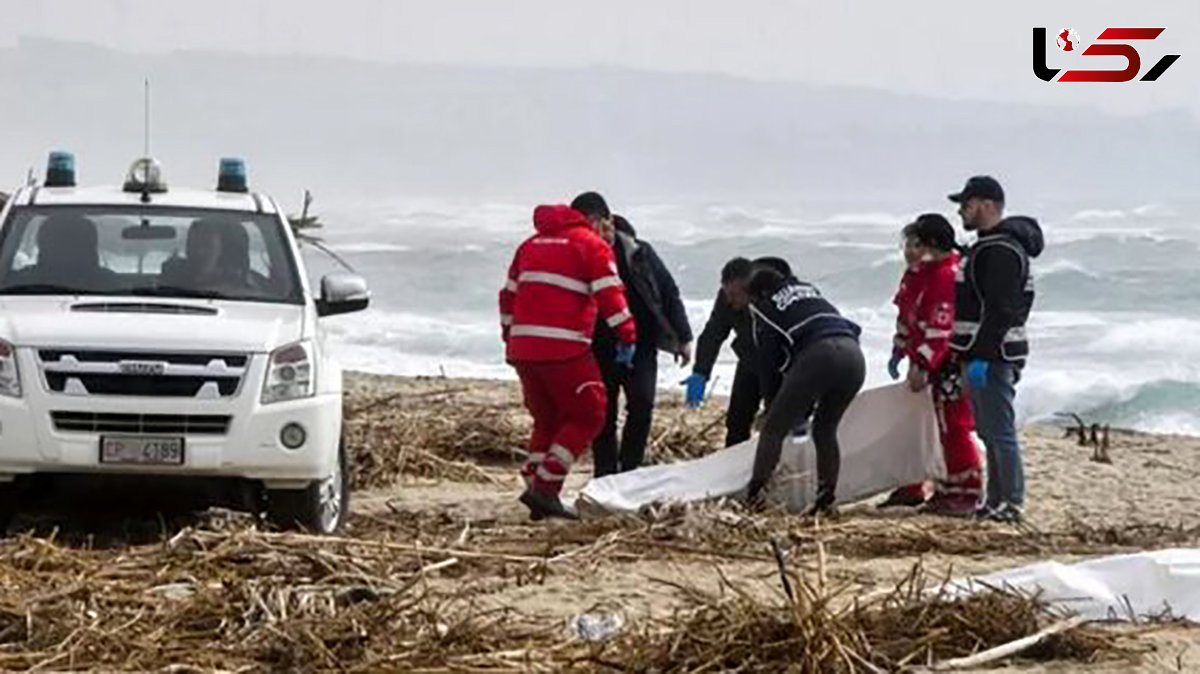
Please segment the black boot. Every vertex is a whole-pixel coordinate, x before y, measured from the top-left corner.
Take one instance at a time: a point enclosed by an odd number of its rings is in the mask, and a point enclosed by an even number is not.
[[[819,489],[816,499],[813,504],[804,514],[805,516],[828,515],[835,514],[836,510],[832,507],[835,501],[835,496],[833,490]]]
[[[557,495],[547,494],[527,489],[518,499],[531,510],[531,519],[535,521],[545,518],[555,518],[571,520],[578,520],[579,516],[565,507]]]
[[[876,505],[876,509],[885,509],[899,507],[917,507],[926,503],[926,499],[922,496],[913,495],[908,489],[903,487],[894,490],[890,493],[886,500]]]
[[[749,511],[756,512],[761,512],[765,510],[767,505],[765,491],[766,481],[761,481],[757,479],[752,479],[747,488],[745,505]]]

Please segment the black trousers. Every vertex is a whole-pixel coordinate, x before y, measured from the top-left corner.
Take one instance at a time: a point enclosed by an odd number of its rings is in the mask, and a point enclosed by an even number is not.
[[[739,360],[734,376],[725,421],[726,430],[725,447],[733,446],[750,438],[753,424],[761,405],[762,399],[759,378],[751,359]]]
[[[784,440],[797,421],[812,414],[811,434],[816,450],[818,486],[816,505],[823,508],[834,502],[840,467],[840,450],[836,433],[843,415],[863,385],[865,377],[865,362],[859,343],[851,337],[832,337],[817,341],[801,350],[784,376],[784,380],[768,411],[758,443],[750,492],[755,495],[771,476],[779,461]]]
[[[592,446],[595,477],[637,469],[643,461],[651,428],[657,381],[657,351],[652,345],[639,345],[631,369],[607,359],[601,361],[601,369],[607,392],[607,412],[604,426]],[[625,392],[626,416],[619,446],[617,440],[617,426],[620,392]]]

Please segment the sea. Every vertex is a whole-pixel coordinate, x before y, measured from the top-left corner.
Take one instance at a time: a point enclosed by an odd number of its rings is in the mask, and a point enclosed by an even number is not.
[[[1012,211],[1039,218],[1047,241],[1045,253],[1033,263],[1038,296],[1029,326],[1032,354],[1019,386],[1017,405],[1021,422],[1047,421],[1066,413],[1079,413],[1086,421],[1155,432],[1200,435],[1200,233],[1197,208],[1164,203],[1135,203],[1101,208],[1072,205]],[[514,379],[514,371],[504,363],[496,299],[516,244],[531,233],[532,204],[396,199],[327,204],[320,212],[326,245],[372,284],[372,307],[365,312],[326,319],[340,361],[348,369],[385,374]],[[891,300],[902,271],[899,230],[919,212],[911,207],[858,209],[844,204],[752,206],[730,202],[637,203],[616,209],[631,220],[641,239],[652,243],[677,278],[695,333],[702,329],[717,289],[721,265],[732,256],[780,255],[863,328],[869,387],[889,383],[886,367],[896,312]],[[736,360],[726,344],[716,368],[713,391],[727,392]],[[661,354],[660,388],[676,392],[687,373]],[[339,267],[329,256],[310,248],[305,255],[312,279]],[[943,214],[958,225],[951,203],[944,202]],[[960,228],[960,242],[971,241]]]

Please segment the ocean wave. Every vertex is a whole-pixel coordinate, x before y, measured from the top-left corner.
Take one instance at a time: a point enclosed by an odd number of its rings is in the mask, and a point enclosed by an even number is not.
[[[821,241],[816,244],[818,248],[876,251],[884,251],[895,250],[899,247],[897,243],[854,242],[848,241]]]
[[[1055,311],[1038,309],[1029,316],[1029,327],[1035,331],[1045,329],[1070,328],[1093,328],[1107,326],[1115,317],[1101,315],[1093,312],[1083,311]]]
[[[1083,264],[1073,260],[1065,258],[1061,258],[1048,263],[1034,263],[1034,270],[1037,277],[1042,278],[1060,274],[1073,274],[1082,275],[1094,279],[1099,279],[1101,276],[1087,269]]]
[[[412,251],[412,247],[406,245],[378,242],[360,242],[356,243],[336,244],[330,244],[329,247],[336,252],[343,253],[363,254],[408,252]]]
[[[1097,355],[1118,355],[1127,356],[1138,354],[1147,357],[1151,355],[1169,355],[1174,362],[1190,365],[1200,358],[1200,320],[1181,318],[1153,318],[1138,320],[1128,320],[1113,326],[1098,338],[1082,347],[1085,353]]]
[[[863,225],[885,227],[893,227],[898,230],[906,223],[910,222],[915,216],[911,214],[903,215],[875,211],[877,212],[853,212],[836,214],[824,220],[819,224],[830,225]]]
[[[1103,209],[1084,209],[1073,214],[1068,220],[1075,222],[1107,221],[1127,218],[1129,214],[1127,211],[1116,209],[1107,210]]]
[[[329,322],[328,329],[331,336],[338,344],[366,347],[383,347],[406,355],[435,357],[459,357],[484,361],[499,355],[502,350],[498,317],[488,317],[482,314],[449,314],[437,317],[416,313],[373,310]]]
[[[1200,364],[1200,337],[1199,322],[1183,319],[1127,321],[1121,317],[1068,311],[1035,313],[1036,353],[1017,390],[1018,422],[1052,419],[1057,412],[1080,412],[1089,420],[1153,432],[1200,433]],[[438,375],[511,379],[514,374],[504,361],[498,325],[488,313],[433,316],[407,312],[373,311],[329,322],[330,337],[337,357],[347,368],[395,375]],[[861,340],[868,363],[868,388],[889,383],[885,369],[895,315],[893,307],[882,304],[872,307],[847,307],[844,314],[865,328]],[[736,362],[727,342],[716,367],[716,391],[727,392]],[[697,332],[705,320],[711,298],[689,299],[685,304]],[[671,390],[678,378],[668,357],[662,357],[659,387]],[[1101,335],[1090,343],[1081,340],[1093,332]],[[1181,349],[1179,339],[1189,342]]]
[[[1123,245],[1133,242],[1141,242],[1151,244],[1160,244],[1172,242],[1185,242],[1189,244],[1193,243],[1186,239],[1173,238],[1164,234],[1161,230],[1129,227],[1097,229],[1093,227],[1076,229],[1050,229],[1046,234],[1048,245],[1054,247],[1083,243],[1102,242],[1110,242],[1115,245]]]
[[[1141,217],[1173,217],[1178,214],[1174,209],[1168,206],[1160,204],[1151,203],[1139,206],[1130,211],[1135,215]]]
[[[1200,435],[1200,384],[1193,382],[1162,379],[1144,383],[1116,398],[1083,411],[1082,416],[1086,422],[1110,424],[1115,426],[1147,431],[1193,435]]]
[[[1176,213],[1173,209],[1162,204],[1148,203],[1129,209],[1083,209],[1076,212],[1068,219],[1073,222],[1092,222],[1128,219],[1165,218],[1175,217]]]

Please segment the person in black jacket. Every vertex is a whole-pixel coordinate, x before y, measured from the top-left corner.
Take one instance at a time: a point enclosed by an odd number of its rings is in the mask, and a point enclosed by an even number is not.
[[[791,271],[787,262],[779,258],[765,257],[752,261],[738,256],[728,261],[721,271],[721,284],[708,319],[696,343],[696,355],[692,373],[685,381],[687,406],[694,408],[700,405],[722,345],[732,332],[734,337],[731,347],[738,359],[730,393],[725,421],[726,430],[725,447],[733,446],[750,438],[752,426],[762,402],[758,373],[754,361],[754,346],[748,300],[737,306],[730,302],[729,293],[743,293],[755,269],[759,267],[772,267],[785,276],[791,276]]]
[[[616,335],[604,321],[598,321],[594,333],[593,350],[600,365],[608,396],[607,414],[604,426],[592,445],[594,473],[597,477],[638,468],[642,463],[651,428],[657,385],[657,351],[670,352],[684,366],[690,364],[692,333],[678,288],[672,276],[652,246],[636,238],[636,232],[628,221],[619,215],[611,215],[602,197],[594,192],[578,196],[571,206],[600,224],[598,231],[613,247],[621,280],[625,286],[630,309],[637,327],[638,341],[632,364],[628,367],[614,362]],[[617,424],[619,395],[623,389],[626,401],[626,418],[618,447]]]
[[[755,270],[744,295],[738,292],[729,294],[734,305],[749,301],[762,391],[768,410],[757,447],[752,478],[747,491],[747,500],[753,504],[760,503],[761,493],[779,461],[784,439],[791,430],[812,415],[811,433],[817,456],[817,494],[809,513],[826,512],[835,502],[840,460],[837,432],[843,415],[864,384],[865,362],[858,340],[861,328],[845,317],[812,285],[768,267]]]
[[[1041,253],[1045,244],[1038,221],[1024,216],[1004,217],[1004,193],[1000,183],[990,176],[970,177],[963,190],[948,197],[957,204],[966,230],[978,232],[978,239],[965,254],[956,288],[956,315],[951,344],[962,363],[978,431],[987,449],[987,477],[986,499],[977,516],[1001,522],[1019,522],[1024,502],[1024,474],[1014,411],[1015,389],[1029,351],[1025,325],[1034,303],[1034,286],[1029,261]]]

